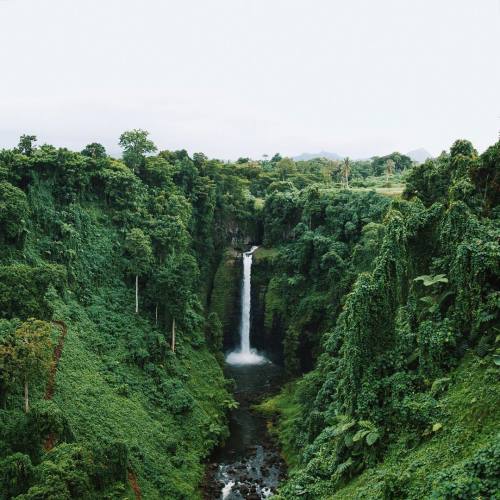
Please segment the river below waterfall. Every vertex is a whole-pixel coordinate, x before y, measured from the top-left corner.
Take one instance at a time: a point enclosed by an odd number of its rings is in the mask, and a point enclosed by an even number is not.
[[[235,381],[234,397],[239,404],[238,408],[231,412],[229,426],[230,435],[223,447],[216,450],[208,467],[204,485],[204,495],[207,500],[259,500],[271,497],[285,471],[284,463],[268,434],[264,417],[252,410],[252,405],[261,402],[264,397],[277,391],[281,383],[282,369],[251,347],[250,331],[251,307],[251,274],[253,254],[258,247],[253,245],[250,250],[242,254],[243,272],[241,295],[240,342],[238,347],[227,355],[225,371],[226,376]]]
[[[230,435],[224,446],[215,451],[208,467],[204,491],[206,499],[245,500],[261,500],[271,496],[285,472],[285,465],[276,447],[267,432],[265,418],[251,409],[252,405],[261,401],[263,397],[276,391],[281,382],[282,368],[270,362],[265,362],[260,364],[226,365],[226,375],[236,381],[234,396],[240,407],[231,412],[229,425]]]

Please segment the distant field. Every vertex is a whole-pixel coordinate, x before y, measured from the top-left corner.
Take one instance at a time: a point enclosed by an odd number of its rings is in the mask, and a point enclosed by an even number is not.
[[[354,191],[370,191],[372,190],[380,194],[387,195],[385,196],[395,197],[399,196],[403,193],[405,186],[404,184],[399,184],[389,187],[355,187],[351,189]]]
[[[375,188],[375,191],[381,194],[384,194],[388,196],[398,196],[402,194],[404,190],[405,186],[406,185],[400,184],[402,185],[398,185],[390,187],[385,187]]]

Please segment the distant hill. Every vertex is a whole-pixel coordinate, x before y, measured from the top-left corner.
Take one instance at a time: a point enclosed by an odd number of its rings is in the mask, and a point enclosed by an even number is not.
[[[421,163],[425,161],[426,159],[431,158],[432,158],[432,156],[428,151],[423,148],[418,148],[420,149],[413,150],[405,154],[408,156],[414,161]]]
[[[340,160],[344,158],[344,157],[334,152],[322,151],[316,153],[303,153],[297,156],[293,157],[293,160],[298,161],[305,161],[317,158],[325,158],[333,160]],[[419,148],[406,153],[412,160],[421,163],[428,159],[433,157],[427,150],[423,148]]]
[[[338,160],[344,158],[336,153],[335,153],[324,151],[322,151],[318,153],[303,153],[300,155],[293,158],[296,161],[305,161],[310,160],[316,158],[325,158],[333,160]]]

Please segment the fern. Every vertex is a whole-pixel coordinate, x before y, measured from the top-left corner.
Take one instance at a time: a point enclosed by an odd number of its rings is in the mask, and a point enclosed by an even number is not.
[[[348,460],[338,465],[335,474],[338,478],[345,474],[345,472],[353,465],[353,461],[350,457]]]
[[[425,287],[433,286],[434,285],[440,283],[448,283],[448,279],[447,279],[445,274],[438,274],[433,276],[431,275],[422,275],[414,279],[415,282],[421,281]]]

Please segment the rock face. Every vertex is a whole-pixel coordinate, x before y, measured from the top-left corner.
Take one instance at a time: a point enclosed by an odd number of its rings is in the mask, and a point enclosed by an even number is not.
[[[238,330],[240,318],[240,306],[241,284],[242,270],[241,255],[236,250],[227,248],[224,253],[219,264],[214,277],[213,285],[210,297],[209,311],[217,313],[223,327],[224,344],[223,346],[225,351],[231,350],[238,343]]]
[[[275,250],[261,247],[254,254],[254,259],[252,269],[251,308],[251,328],[250,333],[252,344],[259,351],[264,351],[269,359],[280,364],[283,362],[283,353],[284,323],[279,308],[272,307],[272,290],[270,290],[271,281],[275,273],[276,267],[274,261],[276,254]]]

